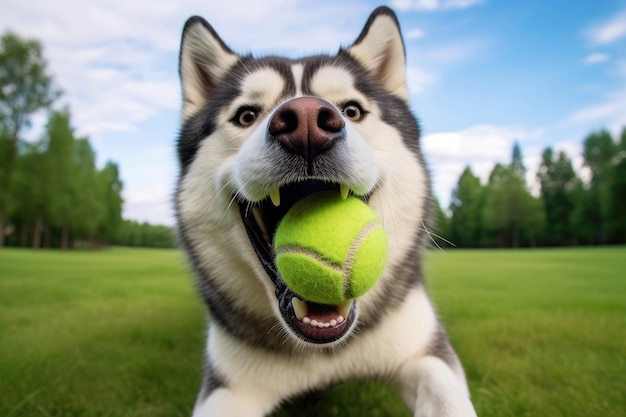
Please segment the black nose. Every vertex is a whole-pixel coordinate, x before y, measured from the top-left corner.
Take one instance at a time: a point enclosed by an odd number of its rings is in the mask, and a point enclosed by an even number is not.
[[[345,124],[336,108],[331,104],[321,99],[314,97],[301,97],[289,101],[281,105],[276,111],[270,121],[268,131],[271,139],[277,141],[288,151],[303,157],[310,163],[319,155],[329,150],[338,140],[345,137]]]

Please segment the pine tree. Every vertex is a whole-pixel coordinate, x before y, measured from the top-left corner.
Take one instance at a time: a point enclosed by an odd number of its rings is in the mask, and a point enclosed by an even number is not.
[[[450,221],[450,241],[460,247],[464,247],[479,246],[482,242],[482,231],[483,187],[480,183],[480,179],[474,175],[469,165],[464,170],[459,179],[457,186],[453,191],[450,206],[450,210],[452,214]]]
[[[576,177],[571,161],[562,150],[556,157],[552,148],[546,148],[542,155],[542,160],[537,175],[541,190],[541,196],[544,204],[546,220],[546,226],[544,236],[545,241],[550,244],[557,244],[561,245],[571,243],[572,235],[570,224],[570,217],[574,207],[571,194],[576,182]]]
[[[523,244],[534,245],[537,236],[545,222],[542,203],[530,194],[524,178],[525,169],[522,163],[521,150],[517,143],[513,147],[512,160],[508,166],[497,164],[491,172],[488,184],[485,190],[485,199],[483,217],[486,228],[496,234],[498,246],[508,246],[517,247]]]
[[[610,133],[606,129],[589,134],[584,141],[583,148],[584,163],[591,171],[592,176],[590,187],[591,194],[596,212],[593,218],[597,219],[595,225],[597,233],[596,238],[598,242],[603,244],[608,242],[608,235],[611,199],[611,185],[612,167],[614,159],[617,153],[617,147]]]

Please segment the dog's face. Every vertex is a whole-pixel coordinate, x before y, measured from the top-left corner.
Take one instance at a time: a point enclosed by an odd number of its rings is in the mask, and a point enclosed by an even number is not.
[[[386,9],[375,10],[355,43],[334,56],[314,56],[294,60],[276,57],[256,58],[234,54],[202,18],[191,18],[185,27],[179,60],[183,94],[183,125],[177,147],[181,166],[176,205],[181,240],[198,276],[200,290],[210,309],[214,322],[226,331],[257,343],[266,343],[275,336],[281,344],[312,348],[345,341],[359,323],[373,323],[405,289],[419,279],[395,279],[415,257],[430,190],[419,147],[417,122],[408,108],[403,43],[395,16]],[[324,306],[300,300],[283,282],[275,267],[271,239],[280,219],[296,201],[319,190],[332,190],[345,196],[349,193],[366,201],[381,218],[389,239],[388,264],[381,280],[365,296],[338,306]],[[304,315],[316,319],[314,325],[302,323]]]

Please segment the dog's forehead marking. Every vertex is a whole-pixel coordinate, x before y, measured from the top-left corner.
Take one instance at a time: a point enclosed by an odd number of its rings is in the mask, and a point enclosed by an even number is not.
[[[280,96],[284,88],[285,81],[277,71],[271,68],[262,68],[247,75],[242,81],[241,88],[243,98],[251,102],[260,102],[265,103],[272,102]]]
[[[310,87],[314,94],[321,96],[331,101],[340,101],[345,99],[347,94],[353,94],[357,91],[354,86],[354,78],[346,69],[333,66],[325,66],[318,69],[310,81]]]
[[[296,89],[295,94],[295,96],[302,96],[303,94],[302,89],[303,91],[302,86],[304,70],[304,65],[299,63],[297,64],[292,65],[292,71],[294,79]]]

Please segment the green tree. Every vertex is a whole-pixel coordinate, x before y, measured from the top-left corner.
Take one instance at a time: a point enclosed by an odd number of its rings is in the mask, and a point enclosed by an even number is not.
[[[526,168],[523,163],[523,158],[521,148],[518,142],[515,141],[513,146],[511,162],[511,167],[514,173],[521,178],[524,178],[526,173]]]
[[[141,223],[130,220],[124,220],[118,230],[117,236],[112,243],[123,246],[136,246],[169,248],[174,247],[175,239],[175,234],[173,229],[169,227],[160,225],[153,225],[146,223]]]
[[[590,189],[594,207],[597,212],[593,217],[596,219],[596,239],[601,243],[608,243],[608,227],[610,215],[611,197],[611,187],[613,163],[617,153],[617,147],[610,133],[605,130],[592,133],[585,138],[583,145],[583,153],[585,164],[591,171],[591,180]]]
[[[483,213],[485,226],[487,230],[494,233],[497,237],[497,246],[501,247],[508,246],[519,246],[520,213],[518,209],[522,199],[522,194],[521,183],[511,168],[500,164],[496,164],[491,172],[485,192],[485,204]]]
[[[571,243],[572,237],[570,223],[570,217],[574,207],[571,194],[576,182],[576,176],[570,159],[564,152],[560,152],[556,157],[551,147],[545,149],[542,155],[542,160],[537,173],[537,178],[540,184],[542,198],[545,210],[546,224],[544,240],[548,243],[561,245]]]
[[[611,240],[617,243],[626,243],[626,126],[622,131],[619,144],[617,146],[616,153],[614,157],[609,188],[609,194],[611,198],[608,209],[609,221],[608,227]]]
[[[41,244],[41,238],[44,227],[47,203],[50,199],[48,179],[48,167],[42,147],[42,141],[33,144],[21,142],[19,155],[16,161],[14,174],[12,180],[11,192],[13,197],[9,203],[8,208],[9,215],[18,232],[18,239],[16,243],[22,246],[26,246],[30,236],[30,240],[33,248],[39,248]]]
[[[100,180],[95,161],[95,154],[87,138],[82,138],[75,141],[75,153],[74,162],[75,166],[73,171],[76,176],[75,181],[71,184],[74,188],[71,193],[76,199],[76,204],[73,210],[74,214],[69,224],[70,230],[74,239],[80,239],[90,242],[94,247],[96,239],[96,234],[105,214],[105,202],[104,189],[99,182]]]
[[[429,233],[435,245],[440,247],[449,246],[450,233],[450,219],[441,207],[439,200],[435,199],[434,203],[436,223],[435,224],[434,233]],[[431,232],[430,230],[427,232]]]
[[[519,247],[522,243],[534,245],[538,234],[545,222],[544,209],[540,201],[532,196],[527,187],[524,177],[525,170],[520,169],[521,152],[517,143],[513,152],[512,163],[508,166],[497,164],[492,171],[485,192],[485,199],[483,216],[486,228],[497,235],[497,245],[501,247],[506,246]]]
[[[70,123],[69,110],[56,111],[51,114],[46,130],[48,143],[46,157],[49,162],[50,169],[49,173],[51,196],[47,206],[51,225],[61,231],[61,249],[68,249],[70,244],[70,223],[76,216],[79,208],[78,201],[79,186],[77,182],[79,181],[75,158],[75,139]]]
[[[123,202],[121,194],[123,188],[123,184],[120,178],[118,165],[109,161],[98,175],[98,182],[99,186],[102,191],[102,205],[104,212],[98,228],[98,236],[105,241],[110,242],[115,239],[122,224],[122,210]]]
[[[0,174],[0,247],[4,245],[5,229],[8,202],[11,198],[10,193],[11,178],[15,165],[18,152],[18,141],[24,128],[29,126],[32,115],[38,111],[49,107],[60,94],[52,87],[52,78],[47,72],[47,65],[42,52],[42,46],[38,41],[31,39],[22,39],[10,32],[6,32],[0,39]]]
[[[571,198],[573,205],[573,209],[569,217],[571,232],[574,243],[579,244],[592,244],[596,242],[597,236],[597,226],[600,222],[599,211],[592,192],[585,184],[582,180],[578,179],[575,183],[571,193]]]
[[[483,187],[480,183],[480,179],[474,175],[469,165],[464,170],[459,179],[457,186],[453,191],[450,206],[450,210],[452,214],[450,221],[450,233],[449,238],[451,242],[460,247],[472,247],[479,246],[482,242],[482,233]]]

